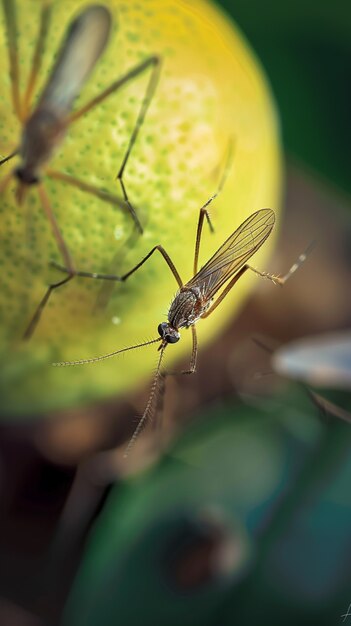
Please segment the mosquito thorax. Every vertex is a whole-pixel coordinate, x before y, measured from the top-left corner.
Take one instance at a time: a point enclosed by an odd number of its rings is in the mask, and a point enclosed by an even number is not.
[[[158,331],[163,340],[167,343],[175,343],[179,341],[180,337],[180,333],[167,322],[164,322],[158,325]]]
[[[48,161],[60,144],[64,137],[66,129],[66,124],[57,113],[48,109],[41,108],[35,111],[25,124],[23,131],[20,151],[20,155],[23,163],[22,170],[34,171],[38,169]]]

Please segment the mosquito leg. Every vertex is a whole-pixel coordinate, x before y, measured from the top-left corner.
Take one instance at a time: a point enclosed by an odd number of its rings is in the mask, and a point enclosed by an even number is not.
[[[55,283],[50,284],[47,289],[44,296],[37,307],[34,314],[31,319],[23,335],[23,339],[26,340],[30,339],[39,322],[44,309],[53,291],[67,283],[74,277],[74,273],[71,273],[62,280]]]
[[[4,158],[0,160],[0,166],[1,166],[10,160],[19,153],[17,147],[14,151]],[[12,172],[11,175],[12,177]]]
[[[130,155],[137,138],[140,129],[143,123],[158,83],[161,65],[161,59],[157,56],[152,56],[133,68],[123,76],[114,82],[106,89],[80,109],[72,114],[67,121],[68,125],[81,117],[113,93],[117,91],[136,77],[144,73],[147,69],[152,68],[152,72],[148,83],[143,101],[124,157],[120,168],[116,177],[119,180],[125,202],[126,202],[138,228],[142,234],[143,230],[139,220],[135,216],[135,211],[130,202],[123,180],[123,175]]]
[[[123,275],[120,276],[112,274],[106,274],[74,270],[74,275],[86,278],[99,279],[120,282],[124,282],[144,264],[151,256],[157,250],[161,253],[179,286],[182,287],[183,283],[175,266],[168,254],[162,246],[157,245],[134,267],[129,271]],[[68,273],[68,269],[54,262],[50,264],[61,272]]]
[[[229,172],[229,168],[232,161],[233,141],[232,143],[232,139],[229,143],[228,154],[226,159],[226,163],[225,168],[223,173],[217,190],[215,194],[209,198],[205,204],[201,207],[199,217],[196,236],[194,257],[194,261],[193,272],[195,276],[198,270],[198,264],[200,245],[202,233],[203,224],[205,216],[211,232],[213,233],[214,231],[213,225],[207,208],[212,201],[219,195],[222,190],[226,180]]]
[[[22,110],[25,117],[29,109],[31,98],[33,93],[37,78],[40,72],[41,65],[45,49],[46,40],[49,30],[52,8],[51,3],[46,0],[41,9],[39,32],[36,45],[32,59],[31,70],[23,100]]]
[[[283,280],[280,276],[271,274],[267,272],[257,270],[251,266],[247,267],[257,275],[261,277],[269,280],[275,284],[278,285],[282,286],[284,284],[285,280]]]
[[[15,113],[19,120],[23,122],[23,117],[19,89],[19,73],[18,50],[18,30],[16,10],[16,3],[12,0],[2,0],[7,35],[9,60],[12,97],[12,101]]]
[[[193,274],[196,275],[198,268],[199,251],[202,233],[204,218],[206,217],[207,222],[209,227],[212,234],[214,230],[212,223],[209,213],[206,207],[210,204],[217,194],[213,195],[200,210],[198,223],[197,228],[195,247],[194,258]]]
[[[308,247],[303,253],[299,255],[298,259],[293,264],[284,276],[271,274],[267,272],[262,272],[256,269],[251,266],[246,266],[251,270],[258,275],[264,278],[271,280],[275,284],[283,286],[287,281],[300,267],[304,263],[308,256],[315,246],[315,242],[312,242]]]
[[[167,378],[168,376],[183,375],[191,375],[195,373],[196,369],[197,356],[198,352],[197,336],[195,326],[191,326],[192,336],[192,352],[189,367],[187,370],[175,371],[165,371],[160,374],[158,386],[157,401],[154,412],[156,418],[154,426],[159,441],[161,442],[161,422],[163,414],[163,407]]]
[[[81,190],[82,191],[91,194],[105,202],[117,206],[124,211],[130,212],[133,219],[138,228],[139,220],[134,208],[124,200],[116,195],[106,192],[94,186],[79,180],[72,176],[52,169],[46,170],[46,174],[49,178],[61,181]]]
[[[245,272],[250,269],[248,265],[245,264],[234,276],[232,279],[209,309],[202,315],[202,318],[206,318],[216,309],[232,288]]]
[[[291,267],[287,273],[282,277],[273,275],[266,272],[261,272],[246,264],[238,271],[213,304],[202,316],[202,318],[208,317],[219,305],[229,292],[239,279],[247,270],[251,270],[261,277],[269,279],[274,283],[282,286],[301,265],[306,259],[309,253],[315,245],[314,241],[306,250],[305,252],[300,255],[295,263]]]
[[[52,210],[49,198],[42,184],[38,185],[38,192],[46,215],[49,221],[55,238],[61,255],[66,267],[66,271],[69,273],[74,273],[74,268],[72,258],[69,251]]]
[[[122,190],[123,196],[131,211],[132,211],[132,208],[123,178],[124,173],[131,153],[137,138],[138,134],[143,123],[158,83],[161,67],[160,60],[157,56],[152,58],[153,67],[147,87],[141,107],[139,111],[137,119],[129,141],[128,147],[117,175],[116,178],[119,182]],[[141,225],[139,229],[142,234],[143,231]]]
[[[175,371],[170,371],[164,372],[163,376],[176,375],[193,375],[196,371],[196,367],[198,350],[198,346],[196,329],[194,325],[191,326],[192,336],[192,352],[189,367],[187,370]]]
[[[13,172],[8,172],[2,179],[0,182],[0,194],[3,194],[5,191],[13,176]]]
[[[44,296],[37,307],[23,335],[23,339],[28,340],[32,335],[39,322],[44,309],[53,291],[67,283],[75,276],[75,272],[72,259],[69,251],[58,225],[55,217],[53,213],[49,199],[43,186],[38,184],[38,191],[45,213],[48,218],[60,252],[64,262],[66,265],[65,273],[67,274],[65,278],[49,285]]]
[[[164,376],[161,373],[161,366],[164,353],[166,345],[162,345],[160,350],[160,354],[156,371],[152,384],[150,392],[148,401],[142,416],[128,444],[125,452],[124,457],[127,457],[135,442],[138,436],[144,427],[147,420],[153,416],[154,412],[155,404],[155,400],[157,399],[157,395],[160,378]]]

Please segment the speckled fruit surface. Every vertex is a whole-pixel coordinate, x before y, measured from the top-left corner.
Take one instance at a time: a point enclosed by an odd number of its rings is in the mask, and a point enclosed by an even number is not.
[[[148,55],[157,54],[163,59],[160,81],[124,176],[131,202],[137,206],[145,234],[139,236],[129,215],[89,194],[42,176],[59,225],[78,269],[87,271],[125,273],[157,243],[164,245],[185,281],[191,277],[198,209],[217,189],[230,137],[235,143],[234,159],[224,189],[210,209],[216,231],[212,236],[205,227],[200,257],[203,263],[248,215],[263,206],[278,210],[281,174],[277,121],[270,93],[258,63],[232,23],[210,3],[202,0],[140,0],[130,1],[105,0],[113,18],[112,32],[106,49],[74,105],[75,110]],[[21,337],[49,282],[62,276],[48,265],[51,260],[62,260],[34,186],[21,207],[15,201],[16,182],[13,178],[0,199],[0,328],[1,374],[0,387],[2,419],[33,417],[127,391],[151,375],[157,359],[155,345],[99,364],[72,368],[52,368],[50,362],[95,356],[157,336],[157,325],[166,319],[167,308],[178,286],[162,258],[157,253],[126,284],[116,284],[76,278],[53,294],[31,339],[25,343]],[[119,195],[116,178],[150,75],[145,74],[114,94],[72,126],[49,166]],[[2,85],[0,96],[0,156],[6,156],[20,141],[21,126],[13,111],[4,18],[0,11],[0,70]],[[53,3],[53,14],[34,101],[42,90],[69,22],[87,4],[78,0],[58,0]],[[39,0],[17,0],[21,94],[25,88],[38,30],[40,6]],[[198,323],[200,347],[210,340],[236,312],[256,280],[245,276],[211,317]],[[190,331],[184,331],[180,343],[167,349],[166,366],[190,350]],[[275,239],[272,235],[255,257],[255,264],[263,269]],[[0,180],[19,163],[18,157],[0,167]]]

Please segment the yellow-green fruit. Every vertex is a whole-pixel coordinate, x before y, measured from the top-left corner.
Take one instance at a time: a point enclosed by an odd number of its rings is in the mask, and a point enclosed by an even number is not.
[[[205,225],[201,249],[201,262],[205,261],[249,214],[262,207],[278,208],[280,172],[277,120],[269,91],[255,58],[237,31],[222,13],[205,0],[138,0],[133,1],[104,0],[114,19],[109,43],[74,106],[75,110],[144,58],[154,53],[163,59],[160,81],[124,176],[131,202],[138,208],[145,234],[138,236],[130,216],[91,195],[42,176],[58,222],[78,269],[86,271],[124,273],[141,259],[155,244],[163,244],[186,282],[192,275],[194,243],[199,207],[216,191],[223,168],[229,140],[235,143],[234,159],[224,188],[210,208],[216,231],[212,236]],[[158,252],[127,283],[108,284],[77,277],[53,294],[31,339],[25,343],[21,337],[49,282],[63,276],[48,266],[50,260],[61,261],[56,243],[34,186],[21,207],[15,201],[16,182],[14,177],[0,199],[0,241],[1,287],[0,291],[1,407],[2,417],[37,415],[75,405],[87,403],[110,394],[120,394],[150,375],[157,360],[155,345],[99,364],[68,368],[52,368],[51,362],[96,356],[157,336],[157,325],[166,319],[168,306],[178,286]],[[149,78],[149,72],[112,95],[72,126],[49,166],[114,193],[120,193],[116,178]],[[13,111],[5,21],[0,13],[0,73],[3,81],[0,96],[0,155],[6,156],[20,142],[21,126]],[[58,0],[53,3],[53,13],[34,101],[42,90],[67,27],[86,2],[79,0]],[[23,95],[37,37],[41,3],[37,0],[15,0],[19,26],[20,90]],[[246,275],[211,317],[198,323],[200,347],[210,340],[238,309],[254,282]],[[166,350],[166,366],[190,350],[190,331],[184,331],[180,342]],[[255,264],[263,268],[274,238],[266,242],[255,259]],[[18,157],[0,167],[0,180],[18,164]]]

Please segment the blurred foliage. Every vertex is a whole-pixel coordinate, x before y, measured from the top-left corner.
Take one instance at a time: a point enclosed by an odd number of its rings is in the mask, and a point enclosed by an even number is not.
[[[349,71],[351,64],[351,3],[347,0],[337,0],[331,3],[327,0],[317,2],[301,0],[286,3],[275,0],[263,4],[258,0],[245,1],[217,0],[218,4],[224,7],[240,26],[258,55],[267,73],[277,100],[281,116],[283,140],[288,151],[310,168],[347,192],[351,192],[350,172],[351,162],[351,127],[349,109],[350,96]]]
[[[332,616],[341,614],[349,598],[351,580],[348,555],[351,515],[349,484],[351,480],[351,429],[345,424],[323,419],[303,388],[292,386],[287,393],[272,400],[256,400],[257,407],[222,402],[202,415],[162,461],[148,472],[113,489],[93,532],[65,614],[64,626],[89,626],[125,623],[131,626],[142,624],[197,625],[270,623],[330,625]],[[231,536],[231,543],[224,541],[224,551],[234,556],[225,572],[212,569],[212,574],[195,587],[186,578],[186,584],[180,584],[176,569],[169,568],[175,538],[188,527],[188,548],[191,554],[192,539],[199,519],[215,519]],[[199,552],[193,551],[191,563],[195,570]],[[177,550],[180,561],[184,552]]]

